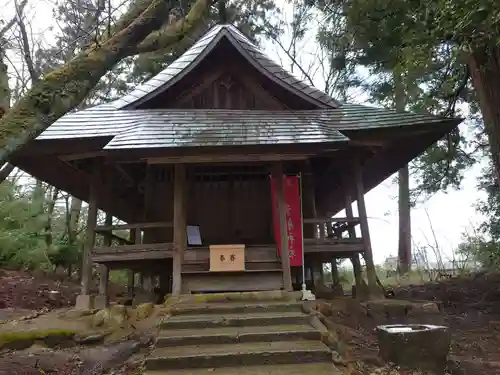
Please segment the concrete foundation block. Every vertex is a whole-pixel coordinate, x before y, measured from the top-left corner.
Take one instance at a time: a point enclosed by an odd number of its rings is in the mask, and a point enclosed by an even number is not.
[[[81,294],[77,296],[75,306],[75,310],[90,310],[94,309],[94,296],[90,295],[85,295]]]
[[[100,310],[109,307],[109,299],[107,296],[103,295],[96,295],[94,299],[94,308]]]

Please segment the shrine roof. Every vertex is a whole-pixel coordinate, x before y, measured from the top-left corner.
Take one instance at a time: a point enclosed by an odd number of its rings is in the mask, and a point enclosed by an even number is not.
[[[456,119],[445,119],[434,116],[399,112],[360,105],[344,104],[338,108],[323,110],[283,111],[255,110],[186,110],[165,109],[145,110],[111,110],[99,106],[67,116],[52,125],[37,139],[65,139],[107,137],[113,138],[103,149],[167,147],[213,146],[222,145],[279,144],[337,142],[349,141],[346,131],[404,127],[445,122],[460,122]]]
[[[323,92],[297,78],[271,59],[255,44],[239,30],[232,25],[216,25],[203,36],[189,49],[165,69],[121,98],[105,105],[109,109],[124,109],[138,104],[155,95],[160,91],[164,91],[177,82],[204,60],[214,48],[224,40],[228,40],[245,59],[261,73],[277,84],[317,106],[327,108],[337,107],[339,103]]]
[[[268,57],[238,29],[231,25],[217,25],[211,29],[180,57],[156,76],[135,88],[128,94],[115,101],[67,114],[48,127],[36,140],[45,140],[112,137],[103,149],[111,149],[207,146],[344,142],[350,139],[345,132],[387,128],[396,128],[427,124],[443,125],[452,123],[457,125],[461,120],[440,117],[424,114],[404,113],[362,105],[339,103],[321,91],[296,78]],[[302,110],[237,110],[215,109],[137,109],[140,105],[177,83],[205,58],[223,40],[227,40],[252,66],[275,83],[311,104],[314,109]]]

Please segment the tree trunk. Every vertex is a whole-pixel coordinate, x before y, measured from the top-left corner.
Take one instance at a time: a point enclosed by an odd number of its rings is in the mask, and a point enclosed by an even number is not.
[[[399,230],[398,253],[398,272],[401,276],[407,273],[411,270],[411,261],[412,257],[411,252],[411,210],[410,201],[409,178],[409,169],[407,164],[406,166],[399,170],[398,174],[399,194],[398,200],[399,212]]]
[[[45,228],[44,232],[45,242],[47,250],[51,250],[53,240],[52,231],[52,218],[54,211],[55,205],[59,195],[60,189],[54,188],[47,206],[47,213],[46,211],[47,216],[45,224]]]
[[[43,132],[48,126],[81,103],[102,77],[117,63],[124,58],[132,54],[139,44],[154,31],[160,28],[178,2],[163,0],[150,0],[150,5],[136,18],[129,24],[108,39],[101,42],[81,53],[61,67],[48,74],[36,84],[30,90],[0,121],[0,164],[5,163],[10,155],[14,151]],[[157,38],[174,44],[195,28],[202,19],[211,2],[207,0],[198,0],[192,8],[195,12],[190,12],[184,20],[180,20],[172,29],[173,35],[167,32],[159,33]],[[161,44],[157,47],[165,48],[169,46]],[[131,14],[126,14],[124,18],[129,18]]]
[[[399,170],[398,175],[399,197],[398,195],[399,221],[398,256],[398,273],[401,275],[408,273],[411,268],[411,211],[410,198],[409,175],[409,167],[407,165]],[[406,92],[402,77],[400,73],[396,71],[393,73],[394,83],[394,102],[396,111],[401,112],[405,112],[406,102]]]
[[[500,47],[496,43],[492,42],[492,46],[486,46],[473,50],[469,57],[469,66],[473,84],[476,91],[483,119],[486,132],[488,136],[493,164],[496,175],[497,184],[500,184],[500,86]]]
[[[70,244],[74,244],[76,241],[78,230],[78,225],[80,217],[82,202],[80,199],[73,197],[71,199],[71,203],[69,217],[68,235],[70,240]]]
[[[4,61],[5,57],[2,44],[0,46],[0,118],[9,111],[11,98],[11,92],[9,84],[8,68]],[[4,164],[0,170],[0,183],[4,181],[8,177],[15,167],[11,164],[7,163],[8,164]],[[0,34],[0,38],[2,37]]]

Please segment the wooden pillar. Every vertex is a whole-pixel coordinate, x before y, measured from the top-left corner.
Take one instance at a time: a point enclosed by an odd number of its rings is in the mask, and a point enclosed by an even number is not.
[[[279,214],[280,233],[281,255],[281,259],[283,274],[283,283],[285,291],[293,291],[292,285],[289,254],[289,242],[286,218],[286,210],[284,196],[283,171],[283,166],[281,162],[274,162],[272,169],[272,174],[275,184],[277,196],[277,207]]]
[[[332,285],[336,285],[340,283],[339,271],[338,270],[337,261],[335,257],[331,262],[331,269],[332,281]]]
[[[82,295],[90,295],[90,285],[92,274],[92,263],[91,254],[95,239],[95,229],[97,222],[97,213],[98,209],[97,204],[98,192],[98,188],[96,183],[92,181],[90,189],[87,223],[86,233],[86,237],[84,245],[82,281]]]
[[[106,308],[109,304],[109,293],[108,289],[109,283],[109,271],[108,267],[104,264],[99,264],[99,277],[100,275],[99,284],[99,293],[95,300],[95,305],[94,307],[99,309]],[[110,247],[112,243],[112,232],[110,231],[104,233],[103,247]],[[112,215],[106,212],[105,226],[109,227],[112,226]]]
[[[362,277],[362,272],[360,259],[358,253],[354,253],[350,258],[353,266],[353,271],[355,279],[355,283],[358,297],[359,296],[365,295],[364,291],[366,290],[366,285]],[[346,217],[350,219],[354,218],[352,207],[352,198],[351,193],[353,185],[350,176],[346,176],[344,183],[345,196],[345,203]],[[355,229],[352,223],[348,223],[348,234],[350,239],[356,238],[356,234]]]
[[[135,271],[133,270],[127,270],[127,293],[129,297],[133,297],[135,292]],[[135,229],[130,229],[129,235],[129,239],[131,243],[137,244],[141,242],[141,233],[139,228],[139,230]]]
[[[326,225],[327,235],[330,239],[331,238],[334,236],[332,224],[332,221],[330,220],[326,222]]]
[[[377,277],[373,259],[371,244],[366,207],[364,197],[365,194],[363,181],[362,168],[358,160],[355,160],[354,167],[354,171],[358,210],[360,222],[360,226],[364,247],[364,255],[366,266],[366,270],[369,293],[378,295],[382,292],[379,288],[377,282]]]
[[[186,193],[187,183],[186,168],[185,164],[175,164],[174,179],[174,198],[173,211],[173,240],[174,244],[172,292],[173,295],[181,295],[182,281],[181,276],[184,253],[187,243],[187,239],[186,226],[187,222],[186,213],[186,201],[187,191]]]
[[[97,222],[97,215],[98,209],[97,205],[98,193],[98,179],[96,175],[90,182],[87,221],[86,236],[83,249],[82,262],[82,269],[81,294],[77,297],[75,309],[86,310],[94,308],[94,301],[90,294],[90,285],[92,277],[92,253],[91,255],[95,240],[95,229]]]
[[[304,172],[302,175],[302,181],[303,197],[301,197],[303,205],[303,210],[304,218],[310,219],[317,217],[315,198],[314,177],[312,171],[310,167],[309,161],[307,161],[304,167]],[[317,224],[304,224],[304,237],[310,239],[317,238]]]

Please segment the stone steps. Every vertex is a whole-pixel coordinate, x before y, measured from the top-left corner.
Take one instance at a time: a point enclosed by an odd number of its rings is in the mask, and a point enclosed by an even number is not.
[[[288,300],[274,300],[260,301],[253,299],[245,301],[233,299],[232,294],[226,297],[221,295],[213,302],[197,302],[191,301],[180,303],[170,308],[170,316],[158,323],[161,330],[156,342],[156,348],[146,360],[146,368],[148,375],[179,374],[201,374],[201,372],[215,372],[222,375],[237,374],[247,375],[268,374],[282,375],[304,374],[312,371],[318,375],[329,374],[336,374],[330,349],[321,342],[321,333],[310,325],[308,316],[301,311],[302,303]]]
[[[307,324],[307,316],[299,311],[295,312],[291,312],[258,313],[248,314],[213,314],[191,315],[175,315],[164,320],[159,323],[159,328],[166,330],[169,329],[196,329],[224,327],[231,327],[268,326],[284,324],[288,325],[293,324]]]
[[[259,365],[243,367],[227,367],[207,369],[206,368],[196,369],[169,370],[167,371],[149,371],[144,375],[206,375],[210,374],[219,375],[303,375],[307,374],[314,375],[340,375],[341,373],[332,363],[305,363],[303,364],[267,365]]]
[[[193,368],[213,368],[270,364],[285,364],[304,363],[327,362],[332,360],[331,351],[318,340],[301,340],[299,341],[257,342],[229,344],[184,346],[169,348],[156,348],[146,361],[146,370],[155,370],[184,369]]]
[[[315,340],[319,341],[321,337],[320,333],[312,327],[304,324],[305,325],[288,325],[266,326],[242,327],[229,327],[207,328],[200,330],[191,330],[187,329],[171,330],[160,333],[156,343],[156,347],[172,347],[186,345],[208,345],[253,342],[287,341],[302,340]]]
[[[285,301],[283,302],[273,302],[251,303],[232,302],[220,303],[209,303],[184,305],[173,307],[169,310],[170,315],[180,315],[227,314],[250,314],[257,313],[280,312],[301,311],[302,303],[297,301]]]

